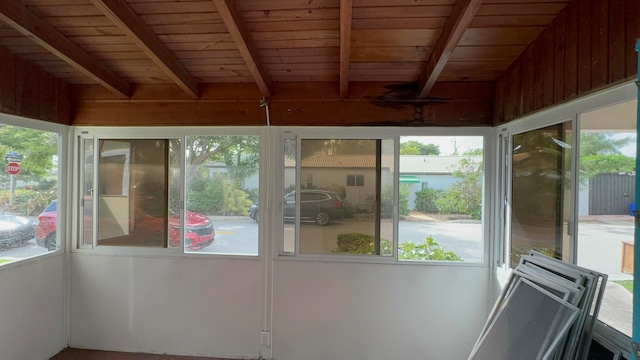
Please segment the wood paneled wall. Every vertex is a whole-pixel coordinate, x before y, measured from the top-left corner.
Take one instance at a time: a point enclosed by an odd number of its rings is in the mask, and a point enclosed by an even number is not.
[[[33,64],[22,60],[8,51],[6,48],[0,47],[0,112],[57,123],[70,125],[70,110],[69,91],[67,83],[52,76]]]
[[[492,120],[493,82],[436,83],[428,99],[416,99],[417,84],[380,83],[372,82],[351,82],[349,99],[341,98],[336,83],[273,83],[273,96],[270,103],[270,124],[274,126],[452,126],[463,127],[490,126]],[[100,86],[71,85],[73,125],[100,126],[223,126],[231,125],[258,126],[266,124],[265,111],[260,106],[261,95],[255,84],[201,84],[200,89],[201,97],[197,100],[187,99],[176,85],[133,85],[131,99],[122,100]]]
[[[494,125],[505,123],[532,112],[574,99],[619,83],[634,79],[637,74],[637,54],[635,50],[636,39],[640,37],[640,0],[574,0],[559,15],[554,21],[523,53],[498,80],[496,84],[494,107]]]

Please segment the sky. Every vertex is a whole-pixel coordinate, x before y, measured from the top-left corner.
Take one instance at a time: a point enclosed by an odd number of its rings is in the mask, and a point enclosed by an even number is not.
[[[403,136],[400,140],[401,143],[409,141],[417,141],[424,144],[434,144],[439,146],[440,150],[440,155],[452,155],[456,146],[458,150],[458,154],[462,154],[466,151],[483,147],[483,136]]]
[[[481,136],[405,136],[401,137],[401,143],[409,141],[417,141],[424,144],[434,144],[439,146],[440,150],[440,155],[452,155],[454,152],[454,144],[458,149],[458,154],[462,154],[466,151],[478,148],[482,148],[483,145]],[[636,158],[636,134],[628,132],[621,132],[619,133],[611,134],[614,138],[629,137],[634,140],[621,149],[622,154]]]
[[[631,133],[625,132],[623,133],[615,133],[613,137],[616,138],[621,138],[628,137],[634,139],[628,145],[620,149],[623,155],[624,155],[636,158],[636,133]]]

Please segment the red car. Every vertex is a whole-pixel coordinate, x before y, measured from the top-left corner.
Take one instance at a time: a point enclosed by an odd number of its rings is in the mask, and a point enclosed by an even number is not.
[[[185,221],[185,230],[184,239],[185,249],[193,251],[207,247],[214,241],[215,233],[212,221],[207,216],[193,212],[186,212]],[[180,233],[179,229],[180,219],[179,215],[173,215],[169,217],[169,231],[170,247],[178,247],[180,240]]]
[[[187,211],[185,219],[185,233],[184,237],[185,249],[192,251],[201,249],[207,247],[214,241],[215,235],[213,224],[207,216],[197,213]],[[38,223],[35,238],[38,245],[46,248],[51,251],[57,249],[56,237],[57,201],[53,200],[38,217]],[[169,216],[169,233],[170,247],[178,247],[180,240],[180,218],[178,214]],[[157,233],[162,231],[162,219],[149,216],[146,216],[144,220],[138,224],[139,227],[149,230],[156,229]]]
[[[36,228],[35,238],[37,245],[47,248],[50,252],[57,249],[56,237],[57,205],[57,200],[53,200],[43,211],[38,217],[38,224]]]

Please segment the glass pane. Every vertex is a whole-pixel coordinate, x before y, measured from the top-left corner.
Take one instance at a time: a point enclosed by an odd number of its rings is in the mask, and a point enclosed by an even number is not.
[[[578,207],[577,264],[609,275],[607,285],[598,319],[630,337],[632,332],[632,301],[634,226],[632,210],[636,208],[635,202],[636,114],[637,101],[631,101],[581,114],[580,119],[579,193]]]
[[[186,184],[185,251],[190,252],[245,255],[258,255],[258,225],[250,216],[251,209],[257,221],[259,174],[259,136],[188,136],[185,143],[186,165]]]
[[[385,256],[393,256],[394,222],[394,205],[395,163],[394,156],[395,152],[393,140],[386,139],[381,141],[381,147],[380,156],[381,160],[380,179],[381,196],[380,205],[380,234],[381,238],[379,252],[376,248],[376,253]],[[360,176],[361,180],[356,179],[356,183],[361,182],[365,187],[366,183],[364,176]],[[403,190],[401,187],[401,195]]]
[[[59,135],[56,133],[8,125],[0,124],[0,155],[4,161],[4,167],[0,175],[0,265],[56,250],[59,246],[59,237],[56,230],[57,224],[58,157]]]
[[[296,190],[296,177],[297,141],[294,139],[285,139],[284,144],[284,194],[290,194]],[[284,217],[283,252],[286,253],[295,253],[295,218],[290,217],[296,214],[288,214],[288,217]],[[290,208],[290,205],[286,205],[287,200],[291,201],[293,195],[289,195],[283,199],[282,206],[283,214],[286,207]]]
[[[569,238],[567,229],[570,205],[569,197],[570,191],[571,148],[569,144],[571,136],[571,121],[519,134],[513,136],[512,174],[511,267],[515,267],[522,256],[533,250],[558,259],[568,261]]]
[[[167,140],[144,139],[145,140],[100,140],[98,179],[98,245],[123,246],[167,247],[168,214],[167,201],[168,149]]]
[[[338,139],[306,139],[301,141],[301,154],[300,179],[306,179],[312,176],[314,182],[312,187],[300,186],[300,200],[295,192],[289,192],[284,198],[284,220],[296,221],[296,213],[299,217],[300,253],[327,254],[332,253],[353,254],[392,255],[393,227],[393,178],[393,140],[360,139],[356,140]]]
[[[169,247],[174,248],[179,248],[182,234],[180,230],[183,211],[180,199],[181,195],[180,192],[181,180],[180,182],[181,171],[182,145],[180,139],[169,139],[169,172],[168,179],[169,183],[168,190],[169,222]]]
[[[427,261],[452,261],[481,262],[483,258],[482,216],[483,192],[483,137],[479,136],[456,137],[450,136],[406,136],[400,138],[399,191],[400,196],[399,247],[398,256],[400,260]]]
[[[93,243],[93,221],[94,167],[94,139],[80,139],[82,146],[82,154],[81,158],[83,162],[82,166],[83,172],[81,175],[80,193],[82,197],[80,201],[81,214],[80,235],[80,245],[84,245],[91,246]]]

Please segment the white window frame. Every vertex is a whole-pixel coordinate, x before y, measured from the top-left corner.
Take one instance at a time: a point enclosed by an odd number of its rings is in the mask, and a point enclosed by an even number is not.
[[[356,255],[311,254],[299,253],[299,219],[296,223],[295,253],[287,253],[283,252],[284,234],[282,206],[281,206],[284,184],[284,170],[272,175],[273,183],[273,220],[275,226],[273,234],[275,254],[278,260],[293,261],[307,261],[365,263],[396,264],[422,266],[455,266],[488,268],[491,260],[489,250],[491,245],[489,240],[491,212],[494,206],[492,198],[493,188],[493,172],[495,159],[490,156],[494,153],[493,129],[489,127],[449,128],[422,127],[418,128],[396,127],[375,128],[369,127],[282,127],[274,130],[274,137],[281,140],[274,143],[278,144],[271,151],[276,161],[270,167],[277,169],[284,169],[284,160],[283,145],[284,139],[297,139],[297,158],[299,158],[301,140],[308,139],[379,139],[383,140],[389,139],[394,141],[394,177],[393,256]],[[404,136],[480,136],[484,137],[483,146],[483,192],[482,233],[483,261],[471,263],[444,261],[398,261],[398,232],[399,160],[400,138]],[[300,185],[300,161],[297,161],[296,186],[298,192]],[[300,208],[296,203],[297,212]]]
[[[72,152],[72,146],[69,141],[71,129],[69,126],[12,115],[0,113],[0,123],[13,126],[57,133],[59,135],[58,150],[58,161],[57,206],[56,233],[58,246],[56,250],[18,260],[5,264],[0,267],[0,271],[40,259],[44,257],[55,256],[66,252],[68,244],[67,239],[69,239],[66,219],[70,217],[70,207],[66,205],[68,204],[68,179],[70,176],[70,170],[68,160]]]
[[[128,127],[75,127],[73,131],[73,156],[76,175],[73,185],[73,203],[78,205],[80,186],[79,182],[80,166],[80,147],[77,138],[94,138],[94,152],[96,143],[102,139],[114,140],[123,139],[179,139],[184,143],[187,136],[259,136],[260,142],[259,177],[260,189],[264,189],[263,171],[268,156],[263,156],[266,147],[264,143],[267,131],[264,127]],[[264,257],[265,250],[263,245],[264,239],[263,232],[266,227],[259,223],[258,232],[258,255],[205,253],[188,252],[184,250],[184,230],[180,234],[180,246],[176,248],[139,247],[125,246],[95,246],[97,236],[93,237],[94,244],[90,246],[79,246],[75,242],[71,247],[72,252],[81,254],[86,253],[110,255],[123,255],[163,257],[167,256],[191,258],[196,257],[207,257],[256,260]],[[183,153],[180,162],[181,166],[180,187],[180,200],[185,213],[185,161]],[[76,205],[72,217],[74,221],[72,229],[78,235],[80,214]],[[259,203],[266,203],[266,191],[259,190]],[[97,173],[94,173],[94,189],[98,178]],[[181,228],[184,229],[184,218],[181,217]],[[94,201],[94,215],[97,207],[98,202]],[[93,226],[94,236],[97,226],[94,222]],[[94,156],[94,170],[97,160]],[[79,236],[74,236],[76,240]]]
[[[347,185],[345,186],[356,187],[364,187],[364,180],[365,176],[361,174],[347,174]],[[349,179],[350,177],[353,178],[353,185],[350,185],[349,183]],[[362,179],[361,184],[358,184],[358,179]]]
[[[570,262],[575,264],[577,251],[576,241],[577,225],[577,191],[578,177],[580,114],[624,102],[638,99],[637,87],[635,82],[629,82],[619,86],[598,92],[558,106],[528,115],[495,128],[495,149],[500,149],[500,133],[509,138],[508,144],[514,135],[561,123],[572,120],[572,148],[570,212],[570,223],[568,230],[570,237],[570,247],[569,256]],[[506,195],[510,202],[510,193],[502,194],[500,181],[495,181],[496,202],[493,209],[494,216],[493,225],[495,242],[492,246],[496,249],[504,249],[504,258],[494,264],[498,277],[502,277],[510,271],[508,262],[510,251],[510,244],[508,244],[508,234],[503,234],[500,221],[500,216],[503,203],[498,199]],[[595,330],[596,338],[601,338],[613,344],[628,343],[630,338],[598,320]],[[511,192],[511,180],[507,173],[507,183],[504,187],[505,191]],[[499,154],[495,154],[498,167],[504,166]],[[511,158],[511,150],[507,148],[506,158]],[[501,173],[497,170],[494,177],[499,180]],[[509,172],[512,167],[509,162]]]

